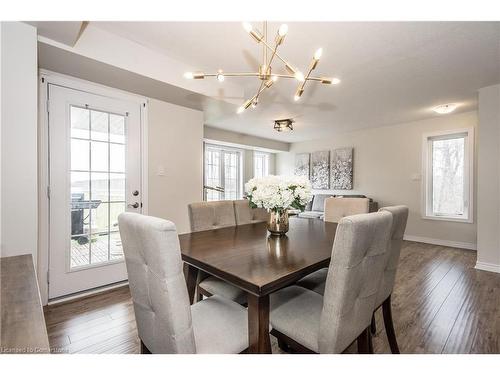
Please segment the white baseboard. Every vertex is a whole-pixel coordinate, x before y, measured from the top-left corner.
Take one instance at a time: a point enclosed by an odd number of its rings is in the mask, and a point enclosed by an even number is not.
[[[404,240],[425,243],[429,244],[445,246],[458,248],[472,250],[477,250],[477,244],[473,243],[461,242],[445,240],[409,235],[404,235]]]
[[[500,273],[500,264],[495,264],[491,263],[481,262],[477,261],[479,262],[476,262],[475,268],[479,270],[487,271],[491,272]]]

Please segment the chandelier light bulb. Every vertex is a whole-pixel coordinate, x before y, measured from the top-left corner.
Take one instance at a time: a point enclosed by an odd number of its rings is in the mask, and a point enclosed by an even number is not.
[[[287,24],[282,24],[279,29],[278,34],[282,37],[283,37],[287,34],[288,30],[288,28]]]
[[[223,82],[225,78],[225,77],[222,70],[219,70],[216,76],[216,77],[219,82]]]
[[[251,24],[248,22],[243,22],[243,28],[244,28],[246,32],[250,33],[251,32],[253,28]]]
[[[186,72],[185,74],[184,72],[184,77],[187,79],[193,79],[194,77],[192,72]]]
[[[276,82],[278,80],[278,76],[276,75],[272,75],[272,78],[271,76],[272,81]]]
[[[298,71],[296,71],[294,75],[297,80],[301,82],[304,82],[305,80],[305,78],[302,72]]]
[[[300,98],[300,96],[296,94],[294,97],[294,101],[298,101]]]
[[[322,48],[319,48],[314,54],[314,60],[318,61],[321,57],[323,52]]]
[[[332,84],[336,84],[335,85],[340,83],[342,81],[338,78],[332,78],[331,81]]]
[[[240,114],[246,109],[242,106],[240,106],[237,110],[237,114]]]

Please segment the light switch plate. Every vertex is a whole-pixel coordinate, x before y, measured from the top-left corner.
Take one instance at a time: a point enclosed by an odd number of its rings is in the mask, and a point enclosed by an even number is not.
[[[157,176],[165,176],[165,170],[163,166],[158,166],[157,171]]]

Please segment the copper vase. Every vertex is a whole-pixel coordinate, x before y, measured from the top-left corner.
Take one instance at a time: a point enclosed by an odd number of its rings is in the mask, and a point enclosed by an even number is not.
[[[288,212],[285,210],[281,211],[271,211],[267,223],[267,228],[271,235],[277,236],[281,236],[288,232],[289,228],[289,221]]]

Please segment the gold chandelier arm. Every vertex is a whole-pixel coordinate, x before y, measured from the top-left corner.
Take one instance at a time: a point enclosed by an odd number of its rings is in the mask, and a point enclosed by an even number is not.
[[[259,76],[259,73],[257,72],[241,72],[225,73],[224,71],[223,75],[227,77],[254,77]]]
[[[305,85],[308,80],[313,80],[314,77],[310,77],[311,73],[316,67],[318,63],[319,60],[313,58],[313,61],[312,61],[304,80],[298,88],[296,92],[295,99],[296,101],[303,94]]]
[[[275,47],[269,60],[268,65],[266,68],[267,69],[270,71],[270,70],[273,60],[277,53],[277,49],[279,45],[280,44],[276,43]],[[263,86],[267,81],[262,81],[258,91],[254,98],[255,101],[257,101],[260,95],[260,94],[265,88],[263,90]],[[266,85],[266,88],[268,88],[271,86]]]
[[[206,73],[205,72],[204,77],[215,77],[220,74],[224,75],[226,77],[254,77],[259,76],[259,73],[257,72],[234,72],[226,73],[228,72],[223,72],[221,73]]]

